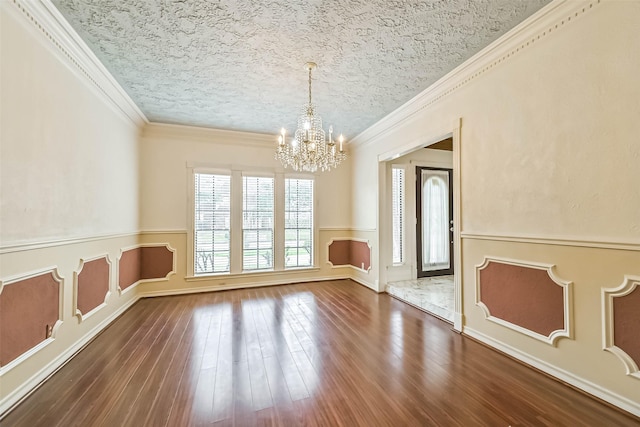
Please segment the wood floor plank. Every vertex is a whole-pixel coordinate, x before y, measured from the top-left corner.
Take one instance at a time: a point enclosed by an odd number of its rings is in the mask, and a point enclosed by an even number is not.
[[[386,295],[377,294],[349,280],[341,280],[140,300],[0,422],[4,426],[179,426],[396,426],[413,425],[476,426],[640,426],[638,419],[607,406],[505,356],[450,330],[450,325]]]

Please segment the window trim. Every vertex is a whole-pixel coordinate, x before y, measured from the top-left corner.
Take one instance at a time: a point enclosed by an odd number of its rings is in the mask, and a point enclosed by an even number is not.
[[[318,199],[317,195],[318,181],[315,175],[310,173],[298,172],[286,173],[282,170],[257,166],[207,164],[199,162],[187,162],[186,169],[188,175],[187,184],[187,246],[186,250],[187,266],[185,281],[203,281],[223,277],[228,278],[254,276],[269,276],[306,271],[319,271],[319,228],[317,219]],[[231,194],[231,221],[230,242],[231,262],[230,272],[195,274],[194,267],[195,250],[195,173],[205,173],[231,176],[230,190]],[[242,226],[243,218],[242,193],[243,189],[242,182],[242,176],[274,177],[274,261],[272,269],[242,271]],[[313,253],[312,266],[284,268],[284,213],[285,179],[310,179],[314,181],[313,210],[313,244],[312,249]]]

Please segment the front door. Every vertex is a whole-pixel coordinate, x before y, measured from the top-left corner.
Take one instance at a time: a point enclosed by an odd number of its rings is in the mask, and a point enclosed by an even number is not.
[[[446,169],[423,167],[416,167],[416,179],[417,249],[417,277],[423,277],[453,274],[453,208],[452,169]]]

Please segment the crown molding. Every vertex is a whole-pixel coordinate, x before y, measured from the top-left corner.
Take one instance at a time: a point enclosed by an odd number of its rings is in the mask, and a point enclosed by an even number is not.
[[[273,146],[274,148],[277,141],[277,135],[265,134],[212,128],[151,122],[143,127],[142,137],[146,139],[175,140],[183,140],[187,139],[192,141],[205,142],[220,144],[237,145],[240,143],[244,146],[253,146],[267,148]]]
[[[436,103],[495,67],[507,61],[544,37],[556,32],[556,30],[571,22],[601,3],[602,0],[555,0],[535,13],[492,43],[447,74],[416,96],[395,110],[379,121],[351,139],[349,146],[353,149],[359,149],[374,142],[400,126],[419,112]]]
[[[27,23],[33,26],[37,33],[41,34],[53,50],[63,54],[58,56],[71,68],[79,71],[78,75],[87,83],[95,88],[100,97],[137,126],[148,123],[147,118],[106,68],[51,2],[50,0],[13,0],[0,3],[9,5],[7,7],[19,12]]]

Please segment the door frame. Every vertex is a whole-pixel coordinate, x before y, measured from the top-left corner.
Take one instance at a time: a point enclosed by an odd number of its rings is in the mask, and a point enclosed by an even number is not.
[[[453,329],[458,332],[462,332],[464,323],[462,278],[463,272],[461,263],[462,257],[462,244],[461,233],[462,229],[461,216],[462,211],[461,202],[461,130],[462,118],[456,118],[450,126],[445,125],[426,131],[423,136],[389,151],[378,154],[378,206],[377,225],[379,249],[374,255],[378,261],[379,269],[378,290],[383,291],[386,285],[387,279],[386,267],[392,266],[392,244],[390,219],[391,215],[391,204],[390,177],[387,172],[387,163],[413,151],[427,147],[435,143],[451,137],[453,142],[453,190],[454,250],[453,257],[454,273],[454,324]]]
[[[455,274],[454,257],[454,247],[453,228],[452,226],[454,209],[453,202],[453,169],[422,166],[415,166],[416,186],[416,213],[416,249],[416,277],[421,278]],[[447,227],[451,230],[448,232],[449,250],[449,268],[429,271],[422,270],[422,265],[423,243],[422,238],[423,234],[422,225],[422,219],[424,215],[422,208],[422,170],[447,171],[449,180],[448,187],[447,201],[449,214],[447,220]],[[421,215],[417,215],[419,210]]]

